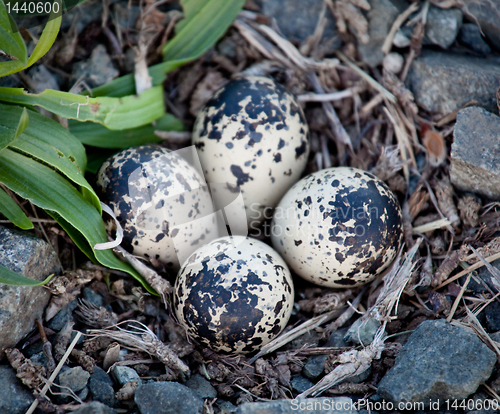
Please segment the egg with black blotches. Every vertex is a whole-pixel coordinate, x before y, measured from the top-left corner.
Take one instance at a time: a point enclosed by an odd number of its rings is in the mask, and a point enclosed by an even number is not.
[[[274,212],[271,230],[271,239],[274,247],[286,261],[292,271],[308,281],[325,287],[346,288],[362,285],[369,282],[382,273],[394,260],[402,246],[403,234],[402,213],[398,200],[385,183],[369,172],[349,167],[338,167],[321,170],[307,176],[293,186],[282,199]]]
[[[131,253],[150,259],[156,259],[165,264],[167,268],[178,270],[182,262],[196,249],[209,241],[218,237],[217,224],[210,193],[202,176],[183,158],[176,153],[157,145],[146,145],[127,149],[115,154],[102,165],[97,175],[97,185],[102,195],[102,200],[110,206],[124,231],[123,247]]]
[[[258,224],[271,217],[273,208],[289,188],[298,180],[306,165],[309,152],[308,127],[303,111],[293,96],[282,86],[271,79],[263,77],[250,76],[234,79],[217,91],[200,112],[195,123],[192,140],[197,149],[205,177],[209,183],[224,183],[227,191],[242,194],[248,223]],[[225,198],[214,190],[213,195],[216,202],[218,197]]]
[[[258,240],[242,236],[229,236],[217,239],[195,251],[183,265],[178,274],[174,290],[174,307],[177,318],[190,335],[217,352],[248,353],[259,349],[277,336],[285,327],[291,314],[294,302],[294,287],[288,267],[281,257],[268,245]]]

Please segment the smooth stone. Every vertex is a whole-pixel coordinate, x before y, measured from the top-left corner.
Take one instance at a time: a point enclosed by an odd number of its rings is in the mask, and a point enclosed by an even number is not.
[[[108,54],[104,45],[98,44],[93,50],[89,60],[78,62],[73,66],[73,76],[77,79],[81,79],[87,83],[92,88],[108,83],[119,75],[119,71],[114,66],[109,55]]]
[[[346,397],[324,398],[310,398],[298,400],[296,399],[276,400],[269,402],[263,402],[245,403],[239,406],[235,414],[353,414],[357,413],[355,406],[350,398]]]
[[[113,375],[116,380],[120,386],[122,386],[129,382],[137,380],[141,383],[141,380],[137,372],[131,367],[115,365],[112,370]]]
[[[115,392],[113,388],[113,382],[107,373],[99,367],[95,365],[94,372],[90,377],[89,386],[89,390],[93,397],[93,399],[103,403],[104,404],[109,406],[113,406],[115,402]]]
[[[191,389],[185,386],[175,382],[170,382],[163,381],[159,382],[143,384],[138,387],[135,392],[134,400],[141,414],[202,414],[204,404],[203,399],[197,397]]]
[[[463,24],[459,34],[459,40],[464,44],[470,47],[475,51],[484,55],[488,55],[492,52],[491,48],[488,44],[484,39],[479,28],[476,24],[472,23]]]
[[[24,414],[28,409],[34,400],[35,399],[31,391],[21,383],[21,381],[17,378],[14,370],[9,366],[0,366],[0,412],[8,414]]]
[[[366,14],[369,25],[368,33],[370,38],[367,44],[362,42],[358,35],[358,52],[360,59],[371,67],[375,67],[382,63],[385,56],[381,49],[394,21],[400,13],[406,9],[409,5],[406,1],[376,0],[370,0],[371,9]]]
[[[300,393],[301,393],[312,387],[315,384],[308,379],[302,376],[297,376],[293,378],[292,377],[291,384],[292,388],[296,391]]]
[[[464,0],[464,3],[467,8],[469,14],[473,16],[478,22],[489,41],[496,49],[500,50],[500,6],[498,2],[494,0],[483,1],[473,0]],[[470,20],[475,23],[474,19]]]
[[[316,380],[324,374],[324,370],[326,361],[329,355],[316,355],[318,356],[313,356],[309,358],[308,362],[304,366],[302,372],[305,377],[311,380]]]
[[[474,192],[495,200],[500,200],[500,171],[497,167],[500,163],[500,118],[480,107],[470,107],[459,111],[454,129],[454,140],[451,151],[451,161],[450,178],[453,185],[460,190]]]
[[[77,393],[82,390],[87,386],[88,381],[91,375],[80,366],[75,367],[66,369],[58,375],[58,380],[60,385],[67,387]]]
[[[200,398],[213,398],[217,397],[217,392],[215,388],[211,385],[209,381],[199,374],[195,374],[183,385],[185,385],[192,390],[195,395]]]
[[[22,339],[35,328],[35,323],[37,319],[42,317],[45,308],[51,297],[50,291],[41,286],[34,287],[24,286],[11,286],[4,284],[0,284],[0,358],[4,358],[4,349],[13,347]],[[0,264],[19,274],[34,280],[40,281],[52,274],[59,274],[61,270],[61,265],[56,253],[50,244],[28,232],[24,232],[8,229],[0,226]]]
[[[275,18],[279,28],[285,37],[294,42],[301,42],[314,33],[322,8],[324,4],[323,0],[289,0],[285,1],[279,0],[264,0],[262,3],[262,13],[271,18]],[[333,51],[341,46],[341,41],[337,34],[337,30],[335,20],[330,12],[327,9],[326,16],[327,22],[323,34],[323,39],[332,41],[330,47]]]
[[[395,360],[395,364],[385,375],[379,383],[377,393],[380,398],[395,404],[411,402],[424,402],[424,409],[429,409],[430,403],[439,400],[442,404],[446,399],[459,400],[466,398],[477,390],[478,386],[486,381],[491,375],[496,362],[496,355],[474,334],[460,327],[451,325],[442,319],[433,321],[424,321],[417,327],[399,353]]]
[[[75,411],[73,411],[73,414],[115,414],[118,412],[106,405],[96,401],[93,401],[80,408]]]
[[[407,84],[414,95],[416,103],[423,109],[430,112],[446,115],[463,106],[472,100],[476,100],[480,106],[493,112],[498,111],[495,94],[500,82],[500,63],[498,59],[490,58],[482,58],[427,50],[422,52],[421,56],[412,63],[407,80]]]

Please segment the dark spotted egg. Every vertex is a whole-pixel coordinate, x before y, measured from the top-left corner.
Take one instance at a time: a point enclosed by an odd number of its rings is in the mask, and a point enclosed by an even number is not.
[[[200,248],[190,256],[178,273],[174,291],[174,308],[179,321],[193,337],[214,350],[235,353],[246,353],[257,350],[275,338],[285,327],[289,319],[294,303],[294,289],[290,273],[285,262],[271,247],[258,240],[241,236],[219,238]]]
[[[194,167],[177,154],[157,145],[145,145],[124,150],[114,155],[103,164],[98,173],[97,183],[102,193],[103,199],[112,209],[124,231],[123,247],[130,252],[150,259],[155,258],[174,269],[179,269],[180,265],[194,250],[218,236],[211,198],[203,179]]]
[[[352,287],[367,283],[383,272],[394,260],[401,246],[403,237],[402,214],[397,198],[383,182],[372,174],[358,169],[346,167],[339,167],[321,170],[302,179],[289,190],[275,209],[271,231],[272,244],[285,260],[293,271],[303,278],[316,284],[329,287]]]
[[[209,183],[226,184],[227,190],[237,193],[242,192],[248,222],[259,223],[272,214],[266,212],[266,208],[274,208],[285,193],[299,178],[306,164],[309,152],[308,127],[302,110],[292,95],[271,79],[263,77],[245,77],[233,80],[216,92],[199,114],[194,127],[192,140],[197,149],[206,179]],[[214,191],[213,197],[217,198],[218,194]]]

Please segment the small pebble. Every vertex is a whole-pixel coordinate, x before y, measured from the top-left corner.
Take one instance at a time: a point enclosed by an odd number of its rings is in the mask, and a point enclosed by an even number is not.
[[[209,381],[199,374],[195,374],[184,384],[190,388],[197,397],[202,398],[213,398],[217,397],[217,392],[215,388],[211,385]]]
[[[68,368],[60,373],[58,376],[58,380],[60,385],[71,389],[76,393],[84,389],[86,386],[91,375],[80,366],[77,366],[72,368]]]
[[[137,380],[140,382],[142,381],[136,371],[131,367],[115,365],[112,370],[113,375],[117,382],[122,386],[129,382]]]
[[[398,53],[392,52],[385,56],[383,60],[383,66],[385,70],[389,72],[394,74],[398,74],[400,73],[402,69],[404,64],[404,60],[403,56]]]

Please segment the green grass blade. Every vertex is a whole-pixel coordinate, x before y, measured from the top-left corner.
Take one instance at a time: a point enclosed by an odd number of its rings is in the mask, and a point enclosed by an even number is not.
[[[24,69],[26,66],[23,62],[16,60],[13,61],[1,62],[0,63],[0,77],[6,76],[20,71]]]
[[[227,30],[243,6],[245,0],[184,0],[183,5],[186,18],[178,23],[177,34],[163,48],[165,62],[148,67],[149,73],[152,78],[153,85],[161,85],[166,78],[166,74],[179,67],[199,57],[214,44]],[[135,93],[135,85],[133,73],[116,79],[92,90],[92,96],[104,96],[117,97],[130,95]]]
[[[53,275],[48,276],[45,280],[41,281],[34,280],[26,277],[11,270],[1,265],[0,266],[0,284],[4,284],[14,286],[32,286],[32,287],[44,285],[49,282]]]
[[[97,97],[102,96],[117,97],[121,97],[135,94],[135,87],[134,74],[129,74],[121,77],[117,78],[106,84],[93,89],[92,90],[92,96]],[[153,86],[161,85],[166,80],[166,73],[170,72],[188,61],[187,59],[185,62],[165,62],[154,65],[148,68],[149,75],[151,76]],[[88,95],[88,91],[82,94]]]
[[[16,58],[25,65],[26,65],[28,59],[26,46],[19,31],[17,29],[17,25],[9,14],[3,1],[0,1],[0,49],[6,53]],[[0,75],[4,76],[4,74],[0,74]]]
[[[0,87],[0,100],[23,105],[37,105],[65,118],[96,122],[105,125],[108,129],[119,130],[134,128],[151,123],[165,114],[162,86],[157,86],[145,91],[138,96],[134,95],[118,98],[102,97],[96,98],[48,89],[38,94],[31,94],[26,92],[21,88],[12,88]]]
[[[58,9],[59,13],[52,12],[49,17],[48,21],[40,37],[36,46],[28,60],[27,67],[32,66],[35,62],[46,54],[52,46],[56,38],[60,28],[62,19],[62,0],[55,0],[52,4],[58,3],[59,5]],[[54,10],[54,7],[51,8]]]
[[[28,127],[29,117],[26,108],[22,108],[14,106],[0,105],[0,151],[11,143]]]
[[[49,213],[72,239],[77,247],[91,260],[95,263],[99,263],[102,265],[115,270],[119,270],[129,274],[139,281],[144,288],[150,293],[158,296],[158,293],[153,289],[150,286],[141,275],[136,272],[131,266],[126,263],[122,262],[115,256],[111,250],[101,250],[93,251],[84,237],[69,223],[60,216],[53,212],[49,212]]]
[[[101,148],[114,149],[123,149],[149,143],[157,143],[163,140],[154,134],[154,130],[171,131],[183,131],[183,126],[182,122],[170,114],[166,114],[154,123],[156,125],[149,125],[122,131],[112,131],[99,124],[91,123],[83,123],[76,121],[69,121],[69,130],[74,135],[84,144]]]
[[[0,153],[0,181],[12,191],[53,215],[75,241],[79,248],[91,258],[105,266],[116,268],[127,272],[142,282],[136,272],[132,272],[129,267],[124,265],[115,257],[111,251],[94,251],[93,246],[98,243],[107,242],[106,230],[101,216],[95,207],[91,204],[63,177],[51,168],[32,159],[7,148]]]
[[[82,187],[82,193],[86,199],[94,205],[100,213],[101,210],[100,202],[92,187],[87,181],[84,176],[86,165],[86,158],[85,149],[78,139],[56,122],[35,112],[31,112],[31,120],[30,125],[9,147],[51,166],[76,184]],[[0,112],[5,105],[0,105]]]
[[[28,218],[23,211],[13,199],[0,187],[0,213],[1,213],[16,226],[24,230],[28,230],[33,228],[33,224]]]
[[[182,59],[196,59],[207,50],[224,34],[238,14],[244,4],[245,0],[212,0],[206,1],[196,0],[182,1],[186,18],[179,23],[181,28],[177,33],[175,37],[164,45],[163,50],[164,61],[170,61]]]

